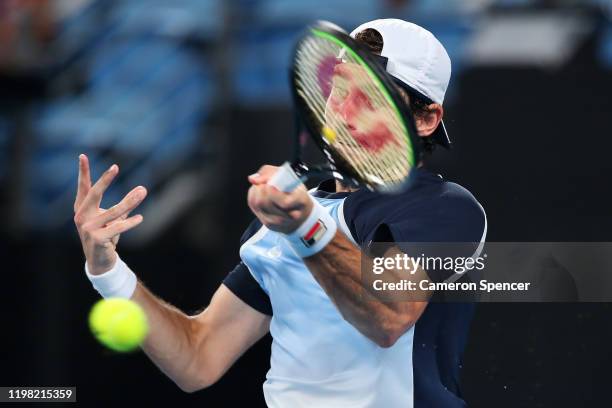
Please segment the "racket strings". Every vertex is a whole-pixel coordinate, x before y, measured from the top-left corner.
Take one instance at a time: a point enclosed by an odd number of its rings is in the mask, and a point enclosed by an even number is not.
[[[409,166],[405,168],[406,172],[402,172],[398,166],[404,160],[397,161],[398,145],[390,142],[389,146],[384,148],[381,153],[377,153],[377,159],[374,163],[380,163],[379,170],[383,171],[387,170],[395,175],[397,180],[402,180],[410,169]],[[366,85],[365,87],[366,93],[371,100],[374,101],[375,106],[383,106],[390,107],[390,103],[386,96],[369,76],[366,70],[357,71],[361,77],[361,83]],[[384,118],[376,118],[390,129],[395,138],[394,142],[399,144],[398,139],[403,142],[403,137],[404,131],[402,126],[395,115],[384,115]],[[402,159],[406,157],[401,155],[399,159]]]
[[[371,166],[376,166],[376,162],[347,132],[345,124],[340,122],[338,117],[334,116],[326,118],[324,109],[327,102],[321,93],[314,90],[319,86],[311,75],[306,74],[303,77],[304,82],[298,90],[298,94],[304,99],[315,114],[319,123],[324,124],[334,130],[341,140],[336,145],[336,149],[340,151],[347,160],[353,156],[344,148],[347,143],[359,156],[359,160],[357,164],[362,163],[366,163]],[[306,73],[311,72],[310,70],[305,70]]]
[[[338,117],[334,116],[327,118],[325,116],[325,107],[327,102],[322,93],[317,91],[319,85],[312,73],[316,70],[311,68],[302,70],[300,73],[305,74],[300,78],[305,82],[300,84],[298,93],[306,102],[316,116],[320,124],[325,124],[336,132],[336,135],[340,135],[340,143],[336,144],[336,149],[340,151],[342,155],[345,159],[349,159],[353,156],[344,148],[347,143],[359,156],[359,161],[350,165],[365,163],[371,166],[376,166],[376,162],[354,139],[346,130],[346,124],[340,122]],[[298,64],[310,64],[317,59],[298,54]]]
[[[387,126],[393,137],[393,141],[387,141],[384,146],[375,152],[368,151],[350,132],[349,126],[339,114],[326,114],[329,95],[325,95],[325,89],[329,89],[333,92],[333,68],[327,78],[320,78],[322,62],[339,56],[343,48],[332,42],[318,37],[310,37],[301,43],[296,55],[296,78],[297,92],[312,111],[322,130],[326,126],[333,130],[334,140],[327,141],[328,146],[338,153],[355,171],[362,179],[375,184],[393,184],[404,181],[411,168],[408,154],[413,154],[406,135],[407,131],[392,102],[361,62],[345,52],[343,56],[343,63],[351,63],[362,67],[352,72],[358,75],[359,88],[374,106],[379,108],[377,117],[361,118],[359,125],[367,125],[370,129],[380,122]],[[369,141],[370,144],[378,141]]]
[[[316,113],[317,118],[320,123],[326,123],[326,125],[333,129],[341,136],[339,142],[334,146],[351,165],[356,168],[362,177],[371,179],[372,168],[379,167],[377,174],[385,173],[385,169],[393,169],[392,166],[385,165],[386,163],[380,163],[362,147],[358,144],[355,140],[346,130],[347,128],[344,122],[341,123],[336,116],[325,118],[325,114],[323,110],[323,106],[326,102],[325,100],[316,102],[317,99],[322,99],[321,94],[313,91],[316,85],[312,77],[307,75],[303,78],[308,86],[302,86],[298,92],[307,102]],[[402,178],[401,174],[395,171],[398,181]],[[353,153],[357,153],[358,157],[354,161]],[[351,146],[346,147],[347,144]]]
[[[349,133],[345,131],[347,127],[336,120],[332,123],[343,137],[345,143],[347,142],[360,153],[357,161],[350,160],[351,155],[344,152],[344,156],[348,158],[356,168],[362,168],[361,175],[371,179],[372,177],[381,179],[370,173],[374,170],[375,173],[385,178],[377,181],[403,180],[409,169],[409,165],[404,171],[398,170],[396,154],[393,154],[393,148],[387,149],[387,154],[378,153],[376,159],[362,148]],[[388,104],[386,96],[374,85],[372,80],[368,77],[366,71],[362,70],[357,72],[363,76],[361,83],[366,85],[365,90],[366,94],[372,99],[378,99],[375,103],[379,105]],[[385,121],[387,125],[391,125],[395,134],[398,132],[402,133],[401,124],[391,116]],[[337,54],[339,49],[337,46],[330,47],[328,42],[323,42],[325,50],[324,53]],[[306,75],[310,80],[308,81],[310,86],[314,86],[314,80],[311,75]],[[323,98],[319,98],[318,104],[321,105],[327,102]],[[311,43],[307,48],[311,51],[320,52],[315,50]],[[322,114],[320,107],[318,110],[320,119]],[[316,58],[307,58],[311,61],[316,61]],[[385,177],[385,173],[392,173]],[[313,72],[312,69],[304,72]],[[321,95],[319,92],[314,94]]]

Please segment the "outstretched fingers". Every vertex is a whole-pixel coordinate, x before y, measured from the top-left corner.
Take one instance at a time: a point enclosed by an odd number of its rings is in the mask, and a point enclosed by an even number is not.
[[[114,163],[89,190],[78,209],[79,212],[88,212],[92,210],[96,210],[99,206],[105,191],[110,185],[119,172],[119,167]]]
[[[147,194],[147,190],[143,186],[138,186],[128,193],[119,203],[95,217],[88,223],[87,227],[95,229],[105,227],[112,223],[120,223],[127,219],[128,214],[138,206],[143,201]]]
[[[74,212],[76,213],[78,209],[81,205],[84,199],[87,195],[91,187],[91,181],[89,163],[87,156],[82,153],[79,157],[79,170],[78,177],[77,192],[74,205]]]
[[[143,220],[143,216],[139,214],[127,218],[124,220],[115,222],[107,227],[99,229],[95,234],[97,239],[101,242],[105,242],[120,234],[121,234],[139,225]]]

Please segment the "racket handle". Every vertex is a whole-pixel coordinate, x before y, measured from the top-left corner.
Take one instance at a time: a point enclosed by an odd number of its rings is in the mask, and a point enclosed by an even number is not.
[[[277,171],[268,182],[268,184],[274,186],[279,190],[286,193],[290,192],[296,189],[303,181],[295,172],[289,162],[285,162]]]

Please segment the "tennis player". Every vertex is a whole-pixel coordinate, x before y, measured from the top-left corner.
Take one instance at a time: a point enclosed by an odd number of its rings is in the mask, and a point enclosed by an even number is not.
[[[277,168],[266,165],[249,178],[248,204],[256,217],[243,236],[239,253],[242,261],[229,273],[203,313],[191,317],[151,294],[115,252],[119,235],[143,222],[141,215],[127,216],[147,196],[144,187],[136,187],[117,205],[107,210],[99,209],[103,193],[120,170],[115,164],[91,187],[88,160],[83,154],[80,159],[79,184],[75,205],[75,220],[86,257],[86,274],[102,297],[118,296],[135,300],[145,309],[152,328],[142,348],[154,363],[184,390],[190,393],[214,384],[245,351],[268,332],[272,334],[271,366],[262,389],[269,407],[464,407],[459,387],[461,360],[472,312],[472,305],[421,301],[383,302],[363,294],[360,260],[369,258],[364,250],[372,241],[403,242],[484,242],[487,227],[484,209],[466,189],[420,167],[415,170],[414,181],[405,193],[384,195],[361,189],[355,191],[331,179],[309,193],[303,186],[288,194],[266,184]],[[451,74],[450,59],[443,46],[429,31],[405,21],[390,19],[364,23],[350,34],[369,47],[394,78],[414,112],[417,131],[429,152],[437,145],[451,146],[442,119],[444,98]],[[359,94],[353,94],[349,85],[329,109],[356,119],[368,105]],[[355,127],[356,134],[365,135],[374,130]],[[448,277],[430,276],[434,282]]]

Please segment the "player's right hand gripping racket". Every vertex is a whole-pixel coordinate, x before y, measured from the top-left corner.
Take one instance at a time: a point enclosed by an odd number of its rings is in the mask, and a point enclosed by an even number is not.
[[[295,48],[290,76],[295,107],[298,119],[324,154],[329,164],[325,166],[310,167],[300,160],[302,146],[298,137],[294,161],[283,165],[268,183],[285,192],[292,191],[311,175],[331,175],[351,186],[364,186],[374,191],[397,192],[405,188],[409,180],[411,171],[418,161],[420,146],[409,107],[402,100],[398,89],[375,56],[336,25],[328,22],[319,22],[308,29]]]

